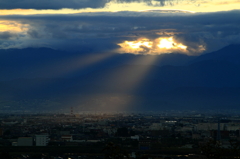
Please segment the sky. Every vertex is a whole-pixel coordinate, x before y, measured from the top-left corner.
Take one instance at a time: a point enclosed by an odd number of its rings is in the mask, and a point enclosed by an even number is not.
[[[67,0],[0,0],[0,49],[5,49],[35,47],[45,47],[62,50],[83,52],[90,49],[93,52],[127,53],[139,55],[157,55],[167,53],[181,53],[195,56],[217,50],[225,46],[232,44],[240,43],[240,0]]]

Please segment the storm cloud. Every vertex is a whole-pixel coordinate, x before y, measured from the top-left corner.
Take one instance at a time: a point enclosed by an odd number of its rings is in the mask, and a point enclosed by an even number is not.
[[[146,5],[153,6],[157,6],[174,5],[185,1],[183,0],[67,0],[69,1],[61,0],[43,0],[39,1],[25,0],[7,0],[9,1],[4,0],[0,0],[0,9],[19,9],[17,8],[26,9],[56,9],[69,8],[73,9],[92,8],[101,8],[105,6],[106,4],[110,2],[115,3],[145,3]],[[198,3],[202,3],[202,0],[191,0],[188,2]]]
[[[6,40],[17,37],[17,35],[13,33],[7,32],[0,32],[0,39],[2,40]]]
[[[206,13],[195,13],[197,14],[184,13],[175,15],[174,13],[138,12],[117,12],[110,15],[104,12],[100,13],[65,15],[46,15],[36,16],[32,15],[24,16],[6,16],[1,18],[8,19],[12,21],[16,20],[24,25],[28,24],[28,29],[21,33],[21,36],[15,37],[15,40],[11,38],[10,44],[18,43],[17,46],[29,44],[31,46],[47,46],[58,49],[72,49],[77,50],[83,47],[89,47],[93,46],[101,50],[112,48],[113,50],[119,48],[117,44],[127,40],[129,41],[141,38],[146,38],[153,40],[162,37],[171,37],[173,36],[176,41],[189,46],[189,51],[193,52],[197,50],[197,45],[201,45],[206,47],[206,52],[212,51],[233,43],[240,43],[239,34],[240,36],[240,11],[227,11],[229,12]],[[14,35],[10,33],[1,33],[3,38],[8,39]]]
[[[34,1],[34,2],[31,0],[7,0],[9,1],[4,0],[0,0],[0,9],[15,9],[19,8],[24,9],[54,9],[71,8],[75,9],[84,8],[98,8],[106,6],[104,5],[110,0],[71,0],[65,1],[67,0],[48,0]]]

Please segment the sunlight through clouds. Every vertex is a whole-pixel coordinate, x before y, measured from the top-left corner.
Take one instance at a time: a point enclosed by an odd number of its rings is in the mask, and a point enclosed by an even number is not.
[[[157,46],[161,49],[163,48],[168,49],[179,49],[186,50],[187,48],[188,47],[180,43],[177,43],[173,41],[173,37],[169,37],[171,38],[160,38],[159,43]]]
[[[76,98],[72,100],[72,104],[76,106],[78,109],[100,111],[98,110],[105,111],[118,111],[131,109],[132,105],[131,105],[135,100],[134,96],[126,94],[116,93],[111,93],[107,94],[96,94],[88,95],[81,97]],[[91,107],[88,106],[91,105]]]
[[[7,20],[0,20],[0,48],[8,48],[8,44],[7,40],[11,40],[24,39],[26,36],[27,38],[27,32],[29,29],[29,24],[27,24],[21,23],[17,21]],[[1,41],[2,40],[4,41]]]
[[[105,81],[108,85],[108,86],[112,88],[117,88],[118,92],[123,92],[124,94],[127,92],[132,93],[139,88],[144,80],[148,75],[150,70],[151,70],[157,59],[156,56],[146,55],[148,56],[139,56],[130,62],[133,63],[141,63],[141,66],[127,65],[125,65],[121,67],[116,68],[115,71],[108,75],[107,80]],[[125,95],[120,98],[124,103],[124,105],[122,104],[123,102],[119,102],[114,105],[111,107],[124,108],[127,106],[130,108],[132,108],[129,106],[133,105],[134,100],[135,101],[133,96],[127,96]]]
[[[0,20],[0,32],[7,32],[5,31],[14,32],[26,32],[28,30],[29,24],[22,24],[16,21],[4,20]]]
[[[152,49],[153,42],[152,42],[148,39],[138,39],[140,40],[132,41],[126,41],[122,43],[117,44],[120,46],[121,46],[122,49],[120,49],[120,52],[124,52],[135,53],[137,54],[141,52],[145,52],[149,50],[151,47]]]
[[[102,1],[98,6],[94,6],[90,5],[93,1],[86,1],[86,3],[83,7],[79,2],[79,7],[72,1],[72,8],[70,3],[67,7],[60,7],[56,2],[56,6],[52,3],[53,6],[49,6],[49,9],[46,9],[47,5],[46,2],[42,2],[44,7],[41,10],[41,7],[33,6],[31,8],[32,3],[30,1],[22,2],[18,3],[19,7],[12,5],[16,7],[8,7],[8,9],[3,9],[5,8],[0,9],[0,15],[21,15],[52,14],[72,14],[104,12],[118,12],[125,11],[136,12],[150,10],[159,10],[166,11],[166,10],[174,12],[179,10],[184,12],[184,11],[193,13],[198,12],[209,12],[226,11],[235,10],[239,9],[240,1],[238,0],[213,0],[209,1],[201,0],[111,0],[107,1]],[[0,1],[0,6],[5,6],[1,3]],[[21,6],[24,6],[21,10]],[[25,6],[30,6],[28,7]]]
[[[108,52],[106,53],[101,53],[93,55],[90,55],[82,57],[83,56],[78,57],[74,57],[70,59],[66,59],[65,61],[58,61],[54,63],[47,65],[43,68],[42,67],[38,69],[38,73],[39,72],[46,76],[46,75],[50,77],[56,78],[79,71],[86,69],[90,66],[91,66],[104,61],[114,55]],[[48,74],[46,74],[46,70],[48,70]]]
[[[67,0],[36,0],[0,0],[0,37],[1,61],[2,81],[13,80],[13,87],[9,87],[16,95],[21,94],[25,97],[34,97],[34,93],[41,98],[51,99],[59,98],[63,105],[70,106],[79,106],[79,109],[100,110],[115,110],[130,109],[138,104],[139,106],[149,103],[160,107],[163,102],[158,97],[166,91],[182,87],[194,86],[198,87],[213,86],[230,86],[232,79],[225,75],[221,77],[221,81],[218,74],[210,81],[204,80],[212,76],[217,65],[207,71],[205,64],[196,67],[188,64],[198,56],[203,55],[240,42],[240,0]],[[226,70],[226,75],[231,75],[225,67],[225,63],[219,69]],[[19,82],[19,89],[16,85],[14,78]],[[235,75],[235,64],[229,68],[234,70]],[[28,79],[25,85],[22,79]],[[202,72],[206,72],[206,76],[202,76]],[[225,79],[229,82],[221,84]],[[211,84],[219,80],[219,84]],[[235,83],[239,85],[238,79]]]
[[[125,41],[121,43],[118,43],[118,44],[121,48],[117,50],[118,52],[123,53],[130,53],[138,55],[140,54],[147,55],[157,55],[167,53],[176,53],[191,54],[200,53],[204,51],[205,51],[205,47],[203,45],[199,45],[197,49],[194,49],[183,44],[174,39],[174,37],[162,37],[152,40],[144,38],[141,38],[134,41]]]

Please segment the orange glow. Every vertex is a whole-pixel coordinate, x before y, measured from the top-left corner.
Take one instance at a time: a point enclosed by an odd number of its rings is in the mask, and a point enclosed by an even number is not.
[[[146,38],[142,39],[139,39],[135,41],[126,41],[122,43],[117,44],[126,50],[125,51],[130,53],[131,52],[143,52],[147,49],[148,49],[152,48],[153,44],[154,43],[149,40],[150,39],[145,39]]]
[[[0,15],[29,15],[46,14],[75,14],[80,12],[80,10],[69,9],[65,9],[53,10],[52,9],[44,10],[26,9],[12,9],[8,10],[0,10]]]
[[[143,40],[135,41],[125,41],[125,44],[130,45],[128,46],[134,49],[138,49],[142,47],[146,47],[151,48],[152,46],[152,42],[151,42],[147,39],[141,39]]]
[[[121,43],[118,43],[118,44],[121,48],[116,52],[125,53],[141,54],[150,55],[156,55],[164,53],[174,53],[172,52],[184,53],[188,54],[189,53],[188,48],[189,47],[177,41],[172,37],[164,37],[160,38],[154,39],[141,38],[134,41],[125,41]]]
[[[173,49],[181,49],[186,50],[187,48],[188,47],[180,43],[177,43],[173,41],[173,37],[169,37],[171,38],[162,38],[158,39],[161,41],[159,41],[159,45],[156,45],[160,48]]]
[[[8,32],[6,31],[13,32],[23,32],[28,30],[29,25],[27,24],[23,24],[16,22],[18,21],[13,21],[4,20],[0,21],[0,32]]]

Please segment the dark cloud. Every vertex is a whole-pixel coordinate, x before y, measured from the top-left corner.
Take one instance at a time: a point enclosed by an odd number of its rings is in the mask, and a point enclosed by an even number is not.
[[[3,40],[8,40],[12,38],[16,38],[18,36],[15,34],[7,31],[5,32],[0,32],[0,39]]]
[[[71,8],[75,9],[84,8],[100,8],[105,6],[105,4],[110,0],[66,0],[68,1],[64,0],[29,0],[0,0],[0,9],[14,9],[18,8],[27,9],[54,9]]]
[[[30,30],[27,32],[30,37],[35,38],[41,38],[42,37],[37,30]]]
[[[153,6],[157,6],[174,5],[185,0],[154,0],[155,3],[153,3],[153,0],[66,0],[34,0],[36,1],[30,0],[0,0],[0,9],[15,9],[19,8],[24,9],[55,9],[70,8],[74,9],[89,8],[100,8],[104,7],[107,3],[113,1],[118,3],[122,3],[141,2],[145,3],[148,5]],[[196,0],[187,0],[190,2],[196,2]]]
[[[17,46],[22,45],[26,46],[32,44],[47,46],[64,49],[72,49],[76,50],[85,47],[91,48],[91,45],[101,50],[108,49],[110,44],[112,49],[114,45],[118,48],[117,44],[125,40],[135,40],[139,38],[145,37],[149,39],[155,39],[159,37],[166,37],[173,36],[181,43],[190,45],[195,48],[199,45],[207,45],[207,52],[218,49],[226,45],[233,43],[240,43],[239,34],[240,36],[240,11],[230,11],[226,12],[193,14],[173,14],[153,13],[121,12],[109,14],[110,13],[92,13],[87,15],[83,14],[65,15],[19,16],[11,16],[3,17],[6,19],[17,20],[22,23],[30,25],[26,35],[28,39],[19,37]],[[20,45],[19,41],[23,41]]]

